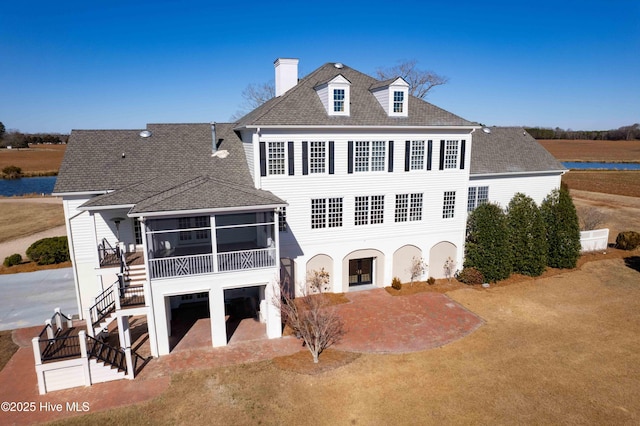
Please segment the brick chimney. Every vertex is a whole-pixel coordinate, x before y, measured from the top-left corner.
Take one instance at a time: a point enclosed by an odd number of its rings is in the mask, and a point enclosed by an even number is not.
[[[281,96],[296,85],[298,81],[298,59],[280,58],[274,61],[275,73],[275,93],[276,97]]]

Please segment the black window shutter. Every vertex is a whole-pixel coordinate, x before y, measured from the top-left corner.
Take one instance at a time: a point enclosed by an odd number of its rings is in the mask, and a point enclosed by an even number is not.
[[[289,143],[288,141],[288,173],[290,176],[294,175],[294,142],[290,141]]]
[[[304,175],[308,175],[308,142],[303,140],[302,145],[302,174]]]
[[[410,147],[411,142],[408,140],[406,141],[405,142],[405,171],[409,171],[410,169],[410,153],[411,145]]]
[[[445,147],[445,142],[446,141],[442,140],[440,142],[440,155],[439,170],[443,170],[444,168]]]
[[[354,159],[353,158],[354,152],[353,141],[348,141],[348,173],[351,174],[353,173],[353,163]]]
[[[394,151],[394,141],[389,141],[389,149],[388,168],[388,172],[393,172]]]
[[[462,171],[465,167],[465,153],[466,141],[464,140],[461,141],[461,145],[460,152],[461,152],[460,157],[460,168]]]
[[[334,141],[329,141],[329,174],[334,174],[334,151],[335,153]]]
[[[266,176],[266,143],[264,142],[259,142],[259,153],[260,159],[259,157],[260,165],[260,176]]]
[[[427,170],[431,170],[432,168],[432,158],[433,142],[432,140],[428,140],[427,157]]]

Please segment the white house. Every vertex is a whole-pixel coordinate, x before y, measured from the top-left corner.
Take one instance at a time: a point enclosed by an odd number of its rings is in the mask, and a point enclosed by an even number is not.
[[[239,302],[256,312],[271,339],[281,335],[280,312],[270,303],[277,280],[304,283],[308,272],[323,268],[330,274],[330,292],[388,286],[394,276],[408,282],[412,258],[422,258],[428,266],[424,276],[443,277],[445,260],[449,257],[462,266],[467,212],[488,199],[506,205],[515,192],[526,192],[538,202],[559,184],[564,167],[520,128],[484,128],[410,95],[408,84],[400,77],[382,82],[340,63],[327,63],[299,80],[297,59],[278,59],[275,63],[276,96],[235,123],[195,124],[151,124],[142,130],[72,131],[53,194],[63,198],[80,313],[91,324],[89,334],[98,332],[108,321],[117,320],[122,348],[129,346],[128,318],[133,315],[147,315],[151,352],[155,357],[169,353],[174,309],[199,300],[208,304],[213,346],[227,344],[226,316]]]

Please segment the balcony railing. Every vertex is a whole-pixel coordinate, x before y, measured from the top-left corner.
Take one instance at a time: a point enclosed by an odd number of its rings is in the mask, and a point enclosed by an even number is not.
[[[218,268],[214,271],[214,255],[209,253],[205,254],[149,259],[150,277],[153,279],[223,272],[272,267],[276,266],[276,252],[275,248],[246,250],[218,253],[217,258]]]

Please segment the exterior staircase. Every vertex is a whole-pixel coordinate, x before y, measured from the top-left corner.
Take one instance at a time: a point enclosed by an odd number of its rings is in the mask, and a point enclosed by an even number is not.
[[[96,359],[89,359],[89,365],[90,371],[92,384],[124,379],[126,378],[126,373],[122,371],[111,365],[108,365],[103,362]]]

